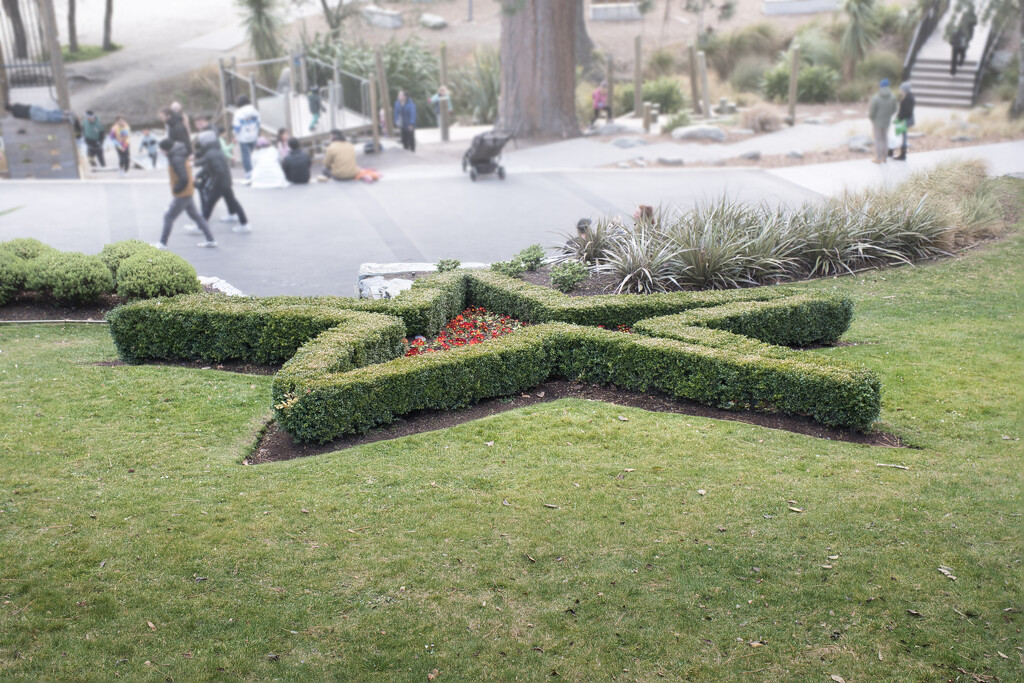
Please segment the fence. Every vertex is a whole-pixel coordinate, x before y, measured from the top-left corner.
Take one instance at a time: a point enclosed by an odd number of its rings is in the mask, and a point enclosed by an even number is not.
[[[37,0],[4,0],[0,5],[0,93],[5,95],[9,87],[51,87],[55,84],[49,55],[48,42],[44,33],[44,23]]]

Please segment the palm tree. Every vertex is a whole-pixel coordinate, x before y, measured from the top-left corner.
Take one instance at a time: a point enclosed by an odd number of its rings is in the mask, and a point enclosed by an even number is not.
[[[260,61],[278,58],[282,53],[280,38],[283,23],[278,13],[280,0],[236,0],[236,4],[244,12],[244,23],[253,55]],[[275,64],[269,64],[259,67],[264,82],[273,87],[276,76]]]
[[[847,15],[848,21],[840,41],[839,47],[846,77],[851,79],[855,64],[866,55],[878,37],[878,31],[875,21],[874,0],[844,0],[844,11]]]

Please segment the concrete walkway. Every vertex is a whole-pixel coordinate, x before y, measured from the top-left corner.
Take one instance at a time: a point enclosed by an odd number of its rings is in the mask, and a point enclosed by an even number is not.
[[[216,249],[197,249],[197,237],[183,232],[181,219],[170,239],[170,248],[193,263],[201,275],[221,277],[249,294],[352,295],[360,262],[433,262],[443,257],[482,262],[504,259],[533,242],[552,247],[562,243],[578,218],[631,213],[637,204],[688,207],[701,200],[725,196],[744,201],[797,204],[839,192],[845,187],[856,189],[898,180],[903,175],[954,156],[990,159],[995,173],[1024,173],[1024,143],[1017,142],[914,155],[906,165],[877,166],[863,160],[771,170],[718,168],[606,170],[531,170],[519,162],[520,152],[509,152],[507,181],[488,178],[472,184],[456,163],[405,165],[387,172],[383,181],[374,185],[335,182],[271,190],[235,187],[255,229],[248,235],[237,235],[215,220],[212,226],[221,246]],[[96,253],[105,243],[132,238],[153,242],[158,239],[169,193],[166,179],[111,179],[88,182],[20,181],[0,184],[0,212],[15,209],[0,218],[0,240],[32,236],[61,249]]]

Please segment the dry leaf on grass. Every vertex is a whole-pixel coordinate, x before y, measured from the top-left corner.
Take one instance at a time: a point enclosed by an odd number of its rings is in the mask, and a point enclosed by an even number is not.
[[[150,621],[146,621],[147,625],[150,630],[154,631],[156,630],[156,626]]]
[[[790,506],[787,508],[791,511],[798,513],[802,513],[804,510],[800,508],[794,506]]]
[[[837,683],[846,683],[844,678],[836,674],[831,674],[830,677],[831,680],[836,682]]]
[[[629,418],[628,418],[624,416],[618,416],[618,419],[621,421],[629,421]]]
[[[427,676],[428,680],[432,680],[436,679],[439,675],[439,670],[437,669],[433,669]]]

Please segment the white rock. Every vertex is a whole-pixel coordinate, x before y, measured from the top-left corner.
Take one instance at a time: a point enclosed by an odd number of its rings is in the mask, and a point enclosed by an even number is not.
[[[403,24],[402,14],[396,11],[384,9],[375,5],[368,5],[360,9],[362,16],[367,23],[376,27],[394,29],[400,28]]]
[[[757,133],[752,129],[744,128],[731,129],[731,133],[738,135],[754,135]]]
[[[218,277],[210,277],[198,276],[199,283],[204,286],[208,286],[218,292],[231,296],[245,296],[243,292],[229,283]]]
[[[677,128],[671,132],[671,136],[675,139],[679,140],[684,139],[701,139],[712,140],[722,142],[726,140],[726,134],[722,129],[712,125],[693,125],[684,127]]]
[[[810,117],[806,118],[803,122],[807,124],[816,125],[825,125],[832,122],[828,116],[821,116],[819,117]]]
[[[419,21],[420,25],[426,28],[437,30],[446,28],[448,25],[446,20],[442,17],[438,15],[430,13],[424,13],[420,15]]]
[[[379,276],[365,278],[359,282],[359,298],[366,299],[388,299],[396,297],[402,292],[411,288],[413,281],[399,278],[389,279]]]
[[[793,150],[788,153],[787,157],[795,159],[803,159],[803,153],[797,150]]]
[[[631,165],[627,162],[621,162],[617,164],[617,167],[621,169],[627,169],[631,168]]]
[[[617,138],[611,141],[612,145],[622,148],[630,148],[647,145],[647,141],[643,137],[630,136],[628,137],[623,137]]]

